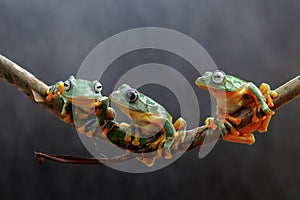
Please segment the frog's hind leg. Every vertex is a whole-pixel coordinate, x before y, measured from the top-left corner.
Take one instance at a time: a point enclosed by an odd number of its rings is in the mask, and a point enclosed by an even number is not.
[[[231,142],[237,143],[248,144],[250,145],[254,143],[255,141],[254,135],[251,133],[247,133],[249,134],[241,134],[238,136],[237,137],[232,135],[227,135],[223,137],[223,141],[224,140]]]
[[[186,122],[183,118],[179,118],[173,125],[176,131],[176,134],[175,132],[174,137],[175,141],[173,145],[173,149],[176,150],[178,149],[178,146],[179,144],[184,142],[186,134]]]
[[[249,133],[241,131],[237,131],[232,125],[229,121],[225,120],[223,126],[221,126],[223,134],[223,140],[236,143],[249,144],[249,145],[254,143],[255,141],[255,139],[252,133]],[[229,134],[227,130],[227,128],[229,130]]]
[[[269,115],[265,116],[265,117],[261,122],[260,128],[259,126],[257,129],[260,133],[266,132],[270,122],[272,115]]]

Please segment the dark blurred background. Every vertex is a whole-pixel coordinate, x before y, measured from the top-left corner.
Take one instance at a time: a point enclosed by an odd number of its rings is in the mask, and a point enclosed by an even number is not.
[[[235,144],[219,141],[211,153],[203,159],[198,159],[198,150],[186,153],[173,164],[161,170],[144,174],[130,174],[117,171],[106,166],[83,166],[67,165],[50,162],[40,165],[32,154],[36,150],[47,152],[89,156],[74,129],[37,106],[26,97],[8,84],[0,79],[0,199],[175,199],[300,199],[300,138],[299,99],[278,110],[271,123],[267,134],[256,134],[256,143],[251,146]],[[296,0],[273,0],[261,1],[229,0],[225,1],[207,0],[182,1],[178,0],[128,0],[118,1],[114,0],[104,1],[97,0],[78,1],[55,0],[49,1],[27,0],[0,0],[0,52],[33,73],[48,84],[67,79],[71,74],[75,74],[84,58],[98,43],[115,34],[133,28],[148,26],[164,27],[179,31],[191,37],[203,45],[219,67],[227,72],[258,84],[265,81],[275,88],[300,73],[300,2]],[[149,59],[160,53],[149,51],[134,55],[143,63],[161,60]],[[189,65],[176,57],[164,54],[168,57],[164,64],[175,65],[182,64],[182,69],[190,69]],[[136,60],[129,56],[114,63],[117,69],[126,66],[136,66]],[[200,107],[203,112],[202,121],[209,112],[209,97],[204,97]],[[169,111],[177,117],[172,108],[167,99],[160,104],[168,106]],[[107,88],[103,93],[107,95],[111,91]]]

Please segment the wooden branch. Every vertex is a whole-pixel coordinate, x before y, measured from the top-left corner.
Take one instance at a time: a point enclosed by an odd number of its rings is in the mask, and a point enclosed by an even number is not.
[[[63,102],[58,98],[51,102],[45,102],[44,100],[46,96],[45,92],[49,86],[44,83],[27,71],[0,54],[0,77],[2,78],[17,88],[17,89],[25,94],[32,100],[60,119],[62,119],[60,114],[63,104]],[[300,76],[297,77],[286,83],[275,90],[279,95],[274,101],[274,105],[273,110],[276,110],[300,96]],[[205,138],[211,138],[211,141],[215,140],[213,136],[214,132],[202,126],[188,131],[184,143],[179,145],[179,149],[173,152],[174,153],[182,152],[186,150],[188,145],[191,144],[188,148],[190,150],[201,147]],[[71,156],[64,156],[44,154],[39,152],[35,152],[37,157],[38,156],[42,158],[51,159],[59,162],[72,163],[77,163],[81,159],[83,164],[101,164],[101,162],[108,163],[114,163],[123,161],[127,159],[130,159],[134,156],[126,154],[116,157],[110,159],[106,158],[101,158],[97,161],[93,158],[82,158]],[[142,147],[137,147],[127,143],[123,140],[124,136],[117,131],[109,135],[109,140],[116,145],[129,147],[134,153],[145,152],[149,152],[153,151],[147,144]],[[236,127],[238,130],[250,123],[253,115],[252,109],[242,109],[233,114],[233,116],[242,118],[242,122]]]
[[[0,54],[0,77],[7,81],[7,82],[11,84],[30,98],[30,99],[44,108],[50,113],[62,120],[60,114],[63,104],[62,100],[58,98],[51,102],[45,102],[46,93],[45,93],[49,86],[37,78],[29,72],[19,66],[7,58]]]

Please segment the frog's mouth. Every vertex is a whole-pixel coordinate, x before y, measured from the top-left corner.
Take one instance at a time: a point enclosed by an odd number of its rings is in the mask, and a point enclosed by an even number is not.
[[[129,108],[129,106],[125,105],[118,101],[112,98],[111,99],[112,103],[114,103],[118,108],[119,109],[125,114],[129,117],[134,120],[135,119],[141,119],[139,120],[145,119],[145,117],[149,114],[141,111],[140,111]]]
[[[205,85],[201,84],[197,84],[198,87],[205,90],[208,90],[208,87]]]
[[[205,85],[205,81],[204,81],[200,78],[196,80],[195,83],[199,88],[203,89],[208,90],[207,84],[206,83]],[[203,82],[204,82],[203,84],[202,82]]]
[[[127,106],[116,100],[112,98],[111,99],[112,103],[113,103],[124,113],[130,116],[132,112],[137,112],[137,113],[140,111],[133,110],[131,109]]]

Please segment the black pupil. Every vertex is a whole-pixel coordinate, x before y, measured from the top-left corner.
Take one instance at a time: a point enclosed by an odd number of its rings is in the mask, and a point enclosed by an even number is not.
[[[137,93],[134,91],[128,91],[126,95],[126,97],[129,101],[130,102],[134,101],[136,99]]]
[[[70,86],[70,82],[64,82],[64,88],[65,86],[67,90]]]
[[[242,97],[245,99],[249,99],[249,96],[246,94],[245,93]]]
[[[216,74],[214,77],[217,79],[221,78],[221,75],[220,74]]]

